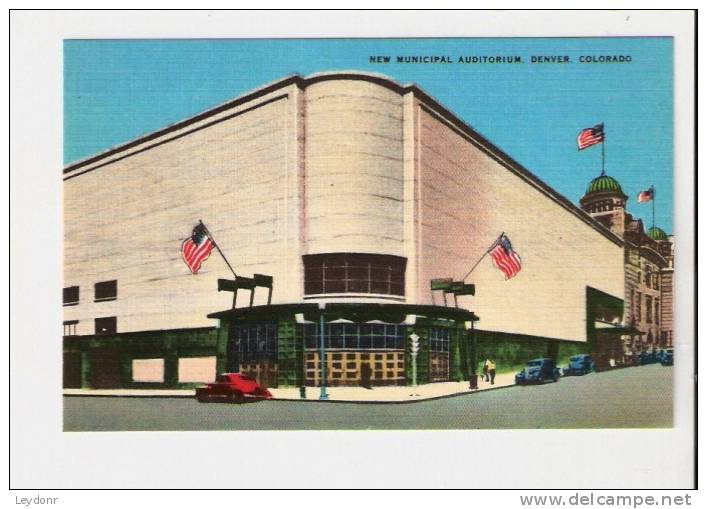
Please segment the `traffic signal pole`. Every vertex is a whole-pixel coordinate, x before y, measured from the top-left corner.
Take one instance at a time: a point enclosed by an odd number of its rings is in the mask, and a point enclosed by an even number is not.
[[[417,358],[419,350],[419,336],[413,332],[410,336],[411,343],[410,344],[410,349],[412,365],[412,381],[413,393],[415,388],[417,388]]]

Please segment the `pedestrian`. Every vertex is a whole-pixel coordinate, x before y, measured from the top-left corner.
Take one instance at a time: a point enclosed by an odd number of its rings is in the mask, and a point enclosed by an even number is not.
[[[485,359],[483,365],[482,371],[484,380],[487,382],[489,381],[489,377],[488,366],[489,360],[487,359]]]
[[[494,384],[496,372],[496,366],[493,360],[487,360],[488,364],[488,373],[490,377],[490,381],[492,385]]]
[[[361,379],[360,384],[363,388],[368,389],[372,389],[371,384],[371,377],[372,371],[369,363],[365,362],[361,364]]]

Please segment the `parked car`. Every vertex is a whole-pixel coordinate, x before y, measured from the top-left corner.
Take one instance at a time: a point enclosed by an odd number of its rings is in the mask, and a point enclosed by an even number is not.
[[[595,370],[595,364],[592,358],[589,354],[581,354],[570,357],[568,366],[563,369],[563,376],[584,375]]]
[[[271,399],[272,396],[268,389],[262,387],[251,377],[237,373],[224,373],[219,375],[214,383],[209,383],[196,389],[196,397],[199,402],[205,402],[217,400],[238,403],[267,399]]]
[[[638,364],[641,365],[651,364],[657,362],[657,357],[655,352],[647,352],[647,351],[639,354],[638,359]]]
[[[660,362],[662,366],[672,366],[673,364],[673,360],[674,352],[673,348],[668,348],[664,350],[663,350]]]
[[[547,380],[557,381],[560,375],[559,370],[556,365],[554,360],[546,358],[530,360],[523,369],[515,375],[515,380],[516,384],[537,383],[542,383]]]

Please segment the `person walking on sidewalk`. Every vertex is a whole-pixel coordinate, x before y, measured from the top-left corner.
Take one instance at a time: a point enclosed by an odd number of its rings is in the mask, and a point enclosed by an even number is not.
[[[482,378],[487,382],[489,381],[489,377],[488,366],[489,360],[485,359],[483,364],[482,373]]]
[[[488,361],[487,359],[488,366],[487,364],[488,369],[488,373],[490,377],[490,382],[493,386],[495,380],[496,370],[496,366],[494,362],[494,361],[489,359]]]

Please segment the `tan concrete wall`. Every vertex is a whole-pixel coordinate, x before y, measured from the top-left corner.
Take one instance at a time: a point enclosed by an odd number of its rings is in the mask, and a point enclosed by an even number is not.
[[[514,278],[505,282],[503,273],[492,266],[491,260],[486,257],[467,281],[476,283],[476,297],[459,297],[460,305],[473,309],[481,318],[478,328],[571,340],[586,340],[586,287],[590,286],[622,299],[624,294],[623,249],[564,208],[554,200],[473,145],[466,137],[435,115],[421,108],[417,127],[419,134],[418,162],[421,182],[420,240],[421,244],[419,301],[423,303],[432,303],[429,280],[438,277],[461,278],[504,230],[522,259],[523,270]]]
[[[65,320],[79,319],[77,334],[93,334],[95,317],[117,316],[118,332],[215,325],[206,314],[231,307],[232,293],[216,291],[216,279],[233,277],[215,249],[198,274],[193,276],[181,259],[180,246],[200,218],[205,222],[238,274],[248,276],[258,272],[274,276],[274,303],[300,300],[302,283],[298,213],[300,207],[297,128],[298,88],[290,86],[119,154],[109,159],[110,164],[64,182],[64,286],[80,285],[80,305],[64,308]],[[118,300],[110,302],[93,303],[93,286],[97,281],[118,280]],[[264,303],[267,290],[258,290],[256,303]],[[249,292],[239,293],[239,302],[246,305]]]
[[[364,81],[339,80],[314,83],[306,88],[306,217],[307,253],[346,252],[380,253],[403,256],[403,101],[400,95],[376,84]]]
[[[477,297],[460,297],[460,303],[482,316],[481,328],[565,339],[585,339],[585,286],[591,286],[620,298],[623,294],[623,250],[547,196],[473,145],[464,135],[420,107],[412,92],[403,97],[389,89],[367,81],[337,80],[312,83],[303,91],[292,85],[94,163],[107,165],[65,182],[65,286],[81,286],[80,306],[65,308],[65,320],[79,319],[78,334],[93,334],[93,318],[118,315],[118,332],[213,325],[205,314],[230,307],[231,293],[216,293],[216,278],[231,276],[215,250],[198,275],[191,275],[181,259],[179,246],[199,218],[204,220],[240,275],[263,273],[275,276],[273,303],[301,301],[303,289],[301,255],[328,252],[364,252],[406,256],[407,303],[430,303],[429,278],[462,276],[502,230],[508,234],[523,259],[524,270],[510,282],[486,258],[469,281],[477,284]],[[93,304],[93,283],[118,279],[118,300]],[[242,291],[240,303],[245,304],[249,295]],[[264,304],[264,289],[255,301]]]

